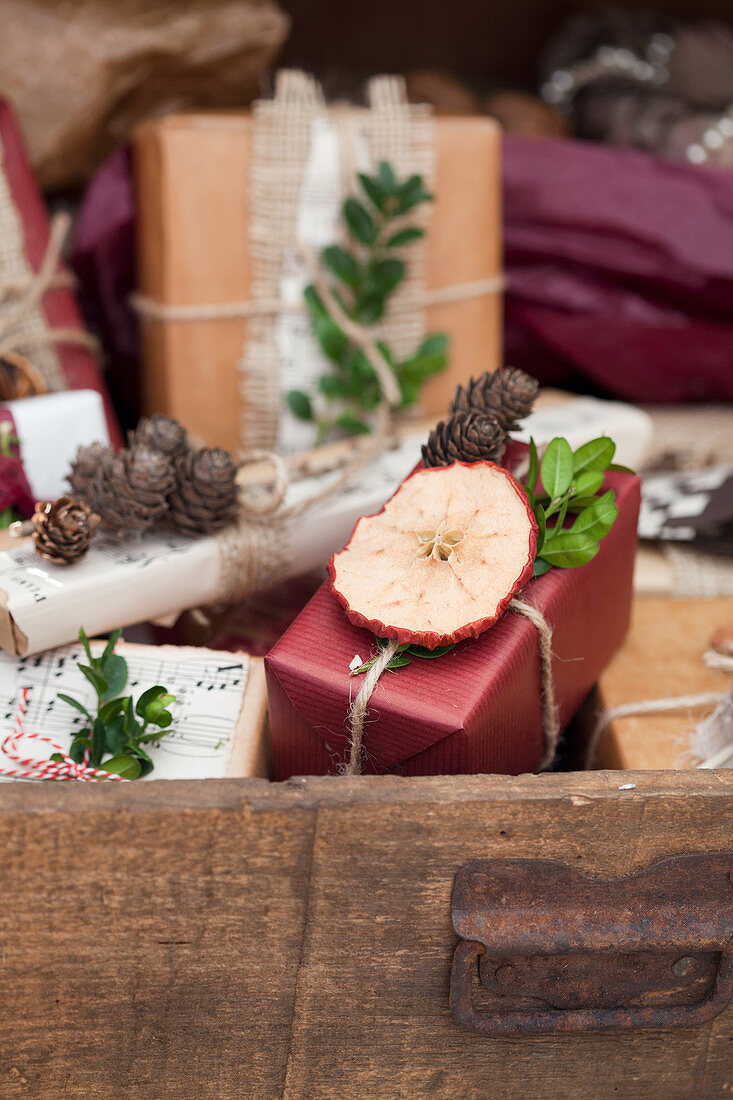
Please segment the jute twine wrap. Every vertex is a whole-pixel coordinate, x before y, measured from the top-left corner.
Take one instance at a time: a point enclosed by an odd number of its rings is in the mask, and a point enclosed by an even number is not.
[[[250,250],[252,261],[252,304],[276,302],[283,271],[297,259],[297,221],[303,174],[311,145],[312,125],[316,117],[330,115],[338,130],[342,181],[345,191],[353,190],[356,166],[355,143],[359,129],[366,139],[373,164],[388,159],[399,175],[421,173],[429,183],[432,177],[432,132],[428,109],[408,104],[403,80],[380,76],[368,83],[368,109],[327,108],[320,86],[306,73],[285,70],[278,73],[274,98],[257,102],[253,109],[253,151],[249,190],[250,212]],[[275,447],[281,406],[280,363],[275,334],[276,314],[270,311],[252,312],[239,365],[242,395],[241,440],[246,449]],[[419,294],[424,284],[424,246],[419,242],[411,251],[408,277],[393,298],[400,308],[389,312],[374,338],[388,340],[398,356],[407,355],[425,334],[424,310],[419,303]],[[428,216],[417,210],[415,221]]]
[[[544,752],[537,771],[546,770],[553,763],[561,733],[557,710],[552,664],[552,628],[540,611],[524,601],[516,598],[509,604],[510,609],[528,619],[535,627],[538,634],[540,669],[540,684],[544,741]],[[346,775],[357,775],[362,774],[363,738],[369,703],[381,676],[396,653],[399,643],[395,641],[390,641],[364,676],[360,690],[350,709],[349,716],[350,737],[349,758],[343,770]]]
[[[73,281],[69,275],[58,271],[64,241],[71,221],[66,215],[58,215],[53,221],[46,255],[38,273],[33,271],[26,257],[22,221],[13,201],[4,166],[4,150],[0,144],[0,352],[15,351],[27,355],[48,389],[52,391],[65,390],[67,386],[55,347],[57,343],[68,342],[96,348],[96,342],[86,333],[77,329],[49,329],[41,307],[43,296],[48,290],[71,285]]]

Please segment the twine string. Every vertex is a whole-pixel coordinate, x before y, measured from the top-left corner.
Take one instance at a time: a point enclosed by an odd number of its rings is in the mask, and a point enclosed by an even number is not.
[[[5,310],[0,322],[0,355],[23,347],[49,347],[61,343],[77,344],[96,352],[99,346],[97,340],[84,330],[74,327],[56,327],[37,334],[22,333],[22,326],[39,306],[45,294],[50,290],[69,285],[70,275],[58,271],[64,244],[72,221],[67,213],[59,213],[52,220],[48,243],[40,268],[36,273],[21,281],[12,280],[0,285],[0,300],[17,299]]]
[[[552,664],[552,628],[542,613],[537,608],[515,597],[509,605],[510,609],[528,619],[538,632],[540,668],[540,685],[543,729],[545,745],[543,756],[538,766],[538,771],[546,770],[552,763],[556,752],[561,733],[558,716]],[[392,639],[385,648],[380,651],[374,663],[367,671],[359,691],[349,711],[349,757],[343,772],[347,775],[360,775],[362,770],[364,726],[367,719],[369,703],[381,676],[396,653],[399,643]]]
[[[288,302],[276,297],[218,303],[186,304],[166,304],[140,292],[134,292],[129,299],[132,308],[141,316],[154,322],[190,322],[241,319],[284,313],[305,313],[305,306],[300,302]],[[426,307],[471,300],[501,293],[505,287],[505,279],[500,276],[493,276],[426,291],[403,302],[395,301],[390,308],[393,313],[409,312],[417,306]]]
[[[16,764],[14,768],[0,769],[0,775],[13,779],[98,781],[109,780],[129,782],[125,777],[89,765],[87,759],[82,763],[76,763],[63,749],[50,738],[23,730],[23,722],[28,705],[29,689],[24,687],[21,692],[13,730],[5,738],[0,746],[0,752]],[[17,743],[23,740],[32,740],[49,745],[51,750],[62,757],[61,761],[43,760],[33,757],[23,757]]]

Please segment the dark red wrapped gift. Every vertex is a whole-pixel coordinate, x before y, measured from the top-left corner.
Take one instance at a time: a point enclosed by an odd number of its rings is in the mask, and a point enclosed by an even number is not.
[[[31,169],[11,109],[0,99],[0,291],[0,331],[4,314],[13,309],[17,297],[12,288],[23,287],[42,266],[49,242],[49,223],[46,207]],[[104,386],[100,370],[92,351],[71,341],[42,347],[37,342],[38,336],[48,329],[83,329],[83,322],[72,292],[67,285],[48,290],[23,323],[23,330],[15,341],[16,350],[26,353],[50,389],[93,389],[103,394],[111,436],[116,443],[121,440],[115,415]],[[27,335],[33,342],[24,347],[22,336]]]
[[[370,701],[364,736],[364,772],[409,775],[495,773],[516,774],[536,769],[546,751],[542,717],[537,628],[524,617],[510,611],[480,638],[459,643],[454,650],[436,660],[415,659],[408,667],[383,674]],[[265,659],[276,780],[298,775],[337,773],[349,755],[348,711],[362,678],[349,676],[349,666],[356,653],[365,661],[375,648],[371,633],[351,625],[327,584],[323,585]],[[629,625],[639,497],[639,479],[627,474],[610,473],[605,487],[615,489],[619,515],[592,562],[577,569],[555,569],[525,586],[520,598],[541,611],[553,630],[553,677],[561,727],[566,725],[622,641]]]

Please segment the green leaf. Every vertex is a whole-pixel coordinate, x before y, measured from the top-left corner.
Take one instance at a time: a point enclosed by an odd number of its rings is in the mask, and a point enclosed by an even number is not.
[[[384,650],[391,643],[392,639],[384,637],[375,636],[375,642],[380,650]],[[407,651],[410,647],[410,643],[399,644],[396,650],[397,654]]]
[[[537,448],[534,439],[530,437],[529,450],[529,468],[526,481],[526,487],[534,492],[536,488],[539,472],[539,464]]]
[[[341,247],[334,245],[324,249],[321,254],[322,261],[325,265],[339,280],[352,287],[358,282],[359,270],[357,262],[351,254]]]
[[[154,765],[152,760],[146,759],[139,759],[141,769],[139,778],[143,778],[151,772],[153,771]]]
[[[393,670],[405,667],[411,664],[411,658],[405,653],[397,654],[387,663],[386,669]]]
[[[571,497],[568,506],[568,511],[572,514],[576,514],[580,512],[585,508],[592,506],[598,498],[594,496],[585,496],[583,497]]]
[[[616,463],[611,463],[607,468],[608,471],[619,472],[625,473],[631,475],[636,476],[636,471],[625,465]]]
[[[369,246],[375,243],[377,235],[377,227],[374,220],[362,203],[353,198],[347,198],[343,205],[343,215],[351,235],[362,244]]]
[[[105,724],[98,716],[93,723],[91,741],[90,762],[94,767],[99,766],[106,747],[106,739],[105,735],[106,729]]]
[[[83,646],[90,665],[95,666],[95,659],[92,655],[90,647],[89,640],[83,627],[80,627],[78,637]]]
[[[424,340],[418,349],[417,355],[434,356],[446,356],[449,343],[449,337],[446,333],[438,332],[430,335]]]
[[[419,354],[411,358],[403,361],[399,366],[399,376],[409,381],[420,383],[440,372],[445,366],[445,357],[441,355],[427,355]]]
[[[588,533],[576,533],[572,531],[563,531],[547,542],[543,548],[543,558],[552,564],[567,568],[582,566],[594,558],[599,549],[598,540]]]
[[[618,515],[618,508],[615,503],[615,493],[610,489],[608,492],[597,498],[591,506],[584,509],[579,513],[573,524],[572,531],[577,532],[587,531],[599,539],[605,536],[610,530]]]
[[[155,685],[143,692],[140,696],[135,707],[135,711],[139,716],[144,718],[146,715],[146,709],[150,703],[157,701],[162,703],[162,697],[167,695],[167,689],[161,685]],[[173,697],[167,696],[172,701]]]
[[[441,657],[455,648],[455,643],[439,646],[432,650],[419,645],[410,645],[406,651],[413,656],[423,659],[432,659]]]
[[[601,487],[605,478],[604,472],[591,469],[587,469],[574,477],[573,485],[574,495],[578,497],[592,497]]]
[[[385,303],[381,296],[368,296],[360,297],[354,307],[354,319],[363,325],[368,326],[374,325],[383,315]]]
[[[537,545],[536,550],[538,555],[545,541],[546,533],[546,519],[544,509],[540,506],[535,507],[535,515],[538,525]]]
[[[100,659],[102,671],[104,671],[104,664],[113,653],[114,649],[121,637],[122,631],[119,629],[112,633],[107,643]]]
[[[81,672],[92,685],[100,700],[106,691],[108,686],[106,679],[96,670],[85,665],[79,664],[78,667]]]
[[[339,428],[351,434],[359,435],[360,434],[369,434],[372,430],[370,425],[353,414],[348,412],[345,412],[335,420],[335,425]]]
[[[138,739],[134,745],[129,746],[129,751],[141,760],[148,761],[152,764],[153,763],[152,759],[142,746],[141,741],[143,739]],[[164,733],[157,733],[150,739],[159,739],[164,736]],[[145,738],[146,742],[149,739]]]
[[[390,294],[402,280],[405,274],[405,265],[400,259],[390,258],[377,261],[369,265],[367,272],[366,289],[366,294],[383,298]]]
[[[326,356],[335,362],[339,362],[348,346],[348,339],[339,326],[331,318],[324,318],[316,321],[314,325],[314,332],[320,346]]]
[[[314,286],[310,285],[304,289],[303,295],[305,303],[311,318],[314,322],[322,318],[329,317],[328,313],[319,296]]]
[[[380,185],[387,194],[392,194],[396,191],[398,186],[394,171],[389,162],[385,161],[380,161],[378,168],[378,180]]]
[[[124,710],[125,702],[125,698],[116,698],[105,703],[99,710],[98,716],[105,723],[109,722]]]
[[[74,762],[78,764],[82,763],[86,751],[91,747],[87,729],[83,734],[79,734],[72,742],[69,751],[69,755]]]
[[[566,496],[563,500],[553,528],[551,534],[546,537],[555,537],[561,531],[568,509],[569,498]]]
[[[552,564],[541,557],[537,557],[534,562],[533,577],[539,577],[545,574],[552,568]]]
[[[424,237],[426,232],[421,228],[417,227],[406,227],[393,234],[386,242],[386,247],[391,248],[401,247],[407,245]]]
[[[397,213],[403,214],[425,201],[432,201],[433,196],[426,192],[424,189],[422,177],[418,175],[412,175],[399,189],[398,196]]]
[[[573,455],[574,470],[576,475],[586,469],[605,471],[611,462],[615,453],[616,445],[610,438],[604,436],[592,440],[578,448]]]
[[[325,396],[331,399],[344,398],[348,397],[350,392],[349,388],[344,380],[334,375],[322,375],[318,382],[318,388]]]
[[[573,453],[567,440],[561,437],[556,437],[548,445],[541,463],[541,475],[544,488],[553,499],[560,498],[570,487],[573,475]]]
[[[104,762],[103,766],[103,770],[116,775],[119,775],[129,780],[134,780],[138,778],[141,772],[141,767],[139,762],[135,757],[125,754],[120,754]]]
[[[93,717],[87,709],[80,702],[69,696],[63,693],[58,693],[58,698],[84,715],[88,719],[90,723],[93,721]]]
[[[136,737],[140,730],[140,725],[135,716],[132,696],[126,698],[124,712],[124,727],[125,733],[128,738],[132,738]]]
[[[378,210],[383,211],[385,205],[386,195],[377,177],[373,177],[359,172],[358,178],[363,190],[371,202]]]
[[[314,418],[314,414],[311,399],[303,391],[295,390],[291,390],[286,395],[286,401],[290,410],[298,419],[311,422]]]
[[[106,750],[113,755],[117,755],[123,751],[126,743],[126,735],[124,729],[124,719],[122,715],[117,715],[106,727],[105,734]]]
[[[128,670],[126,661],[122,656],[113,654],[107,658],[104,664],[104,677],[107,682],[107,686],[101,698],[107,700],[119,695],[126,685],[128,677]]]

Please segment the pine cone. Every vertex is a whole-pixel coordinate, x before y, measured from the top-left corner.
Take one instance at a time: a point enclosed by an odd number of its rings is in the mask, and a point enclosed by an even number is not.
[[[206,448],[196,451],[190,451],[178,457],[175,462],[176,486],[169,500],[169,521],[176,530],[186,534],[207,533],[224,527],[234,519],[237,511],[238,489],[236,482],[236,466],[230,453],[221,448]]]
[[[491,372],[486,372],[477,379],[470,379],[467,387],[458,386],[450,413],[475,411],[481,413],[493,413],[506,433],[518,429],[518,421],[527,416],[531,411],[538,392],[538,381],[521,370],[516,368],[506,368]]]
[[[422,447],[423,464],[427,467],[446,466],[456,461],[471,462],[482,460],[500,462],[506,446],[506,434],[495,416],[471,412],[455,412],[447,422],[440,422],[430,434],[427,444]]]
[[[131,448],[137,445],[141,444],[159,451],[173,459],[184,453],[189,447],[188,436],[185,428],[174,418],[156,413],[153,417],[140,419],[135,431],[128,433],[128,443]]]
[[[41,556],[57,565],[66,565],[74,563],[85,554],[100,522],[100,517],[96,514],[83,502],[64,496],[53,502],[37,502],[32,520],[36,550]]]
[[[99,489],[114,458],[114,450],[110,447],[97,442],[87,446],[80,446],[71,467],[70,472],[66,479],[70,486],[73,496],[84,501],[96,511],[99,512]]]
[[[175,488],[175,476],[172,462],[167,456],[144,445],[137,444],[113,458],[105,472],[99,491],[99,506],[103,526],[120,534],[138,533],[147,530],[168,510],[168,498]]]

